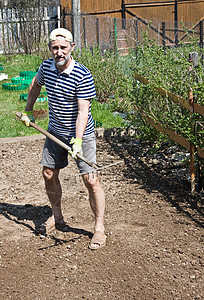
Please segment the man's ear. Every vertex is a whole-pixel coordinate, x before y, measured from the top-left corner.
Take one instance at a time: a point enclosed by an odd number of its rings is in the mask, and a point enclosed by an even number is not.
[[[75,42],[73,42],[72,45],[71,51],[73,51],[75,47]]]

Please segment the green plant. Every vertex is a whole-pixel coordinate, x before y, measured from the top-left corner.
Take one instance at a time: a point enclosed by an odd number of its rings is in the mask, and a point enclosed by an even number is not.
[[[25,101],[20,100],[20,95],[22,94],[22,91],[12,91],[4,90],[1,84],[0,89],[0,112],[1,110],[0,119],[0,138],[30,135],[36,134],[38,133],[35,129],[26,127],[16,118],[15,114],[18,110],[18,112],[23,112],[25,108]],[[20,71],[35,71],[39,67],[42,60],[41,56],[20,55],[6,56],[1,55],[0,58],[0,64],[4,65],[4,70],[9,76],[8,80],[5,80],[1,83],[10,82],[12,77],[19,76]],[[92,104],[92,112],[94,120],[96,120],[101,123],[103,127],[107,128],[116,127],[120,127],[124,126],[124,120],[119,116],[114,116],[109,109],[106,104],[100,104],[98,101],[94,100]],[[48,104],[46,100],[46,102],[36,102],[34,108],[36,113],[45,111],[46,113],[48,109]],[[46,115],[45,117],[41,117],[36,119],[37,124],[46,130],[48,126],[48,116]],[[27,93],[29,88],[27,88],[23,93]],[[42,88],[42,93],[47,91],[43,88]]]
[[[135,82],[134,97],[132,104],[135,108],[139,107],[149,115],[155,122],[160,124],[165,128],[170,129],[183,136],[187,139],[201,146],[203,137],[199,141],[196,138],[193,129],[193,125],[195,122],[203,120],[203,117],[195,114],[191,118],[189,111],[172,102],[166,97],[161,96],[156,92],[154,91],[154,87],[161,87],[172,93],[180,96],[183,98],[188,100],[189,94],[189,87],[192,88],[194,95],[194,102],[204,105],[203,91],[204,71],[202,64],[195,68],[192,76],[189,75],[189,70],[192,66],[192,63],[188,61],[189,52],[197,51],[201,58],[201,49],[198,47],[196,42],[192,43],[189,45],[178,49],[174,48],[166,49],[166,51],[152,40],[149,40],[147,36],[144,35],[143,44],[137,47],[135,55],[136,59],[135,71],[140,74],[148,80],[150,84],[146,85]],[[143,128],[143,136],[147,136],[151,135],[148,123]],[[152,130],[152,139],[157,138],[158,135]],[[196,134],[200,136],[198,131]]]
[[[76,60],[85,65],[91,72],[93,76],[95,84],[97,96],[100,102],[110,103],[112,110],[122,111],[126,111],[130,109],[130,98],[132,94],[133,88],[133,74],[130,70],[130,61],[130,57],[126,58],[123,58],[116,55],[111,51],[107,51],[102,55],[99,48],[94,48],[92,53],[90,49],[84,48],[80,51],[76,52],[74,56]],[[124,72],[124,64],[127,59],[129,60],[126,64],[128,71]]]

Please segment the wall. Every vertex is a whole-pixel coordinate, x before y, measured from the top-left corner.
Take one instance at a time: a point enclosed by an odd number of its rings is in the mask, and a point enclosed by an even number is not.
[[[158,6],[150,7],[130,8],[129,10],[133,13],[142,18],[146,20],[155,19],[162,21],[174,21],[174,4],[169,6]],[[197,22],[204,17],[204,0],[193,0],[188,3],[187,2],[183,3],[178,3],[178,20],[180,21],[197,23]],[[116,10],[120,10],[122,1],[120,0],[102,0],[104,1],[98,0],[81,0],[81,11],[85,13],[88,12],[95,12]],[[169,1],[165,0],[124,0],[125,4],[136,3],[147,3],[147,2],[151,3]],[[62,8],[65,7],[71,9],[71,0],[61,0],[61,4]],[[112,17],[121,18],[121,11],[116,13],[106,13]],[[129,18],[133,18],[131,16],[125,15]],[[173,0],[169,0],[170,3]]]

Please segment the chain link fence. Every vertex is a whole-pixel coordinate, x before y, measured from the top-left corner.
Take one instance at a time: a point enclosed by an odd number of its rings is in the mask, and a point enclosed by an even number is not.
[[[182,23],[168,22],[162,22],[154,19],[151,21],[146,21],[140,18],[124,19],[107,17],[100,17],[82,14],[77,22],[80,22],[80,30],[81,46],[92,48],[98,46],[102,53],[109,49],[120,52],[124,54],[128,53],[129,48],[135,49],[137,45],[142,43],[146,38],[155,40],[155,42],[164,47],[179,46],[177,45],[188,43],[196,39],[203,49],[203,20],[196,24],[189,22]],[[10,6],[5,8],[0,9],[0,54],[21,53],[31,54],[38,51],[42,44],[47,42],[48,36],[51,30],[57,27],[64,27],[72,31],[73,25],[71,11],[60,11],[60,7],[56,1],[51,4],[52,1],[48,1],[47,5],[42,1],[41,5],[29,5],[22,9]]]

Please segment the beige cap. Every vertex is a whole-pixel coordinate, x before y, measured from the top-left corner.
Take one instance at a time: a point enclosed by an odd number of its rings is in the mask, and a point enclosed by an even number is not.
[[[72,33],[68,30],[64,28],[57,28],[53,30],[50,34],[49,38],[49,42],[54,41],[59,37],[59,38],[63,38],[67,41],[69,42],[73,42],[73,38]]]

